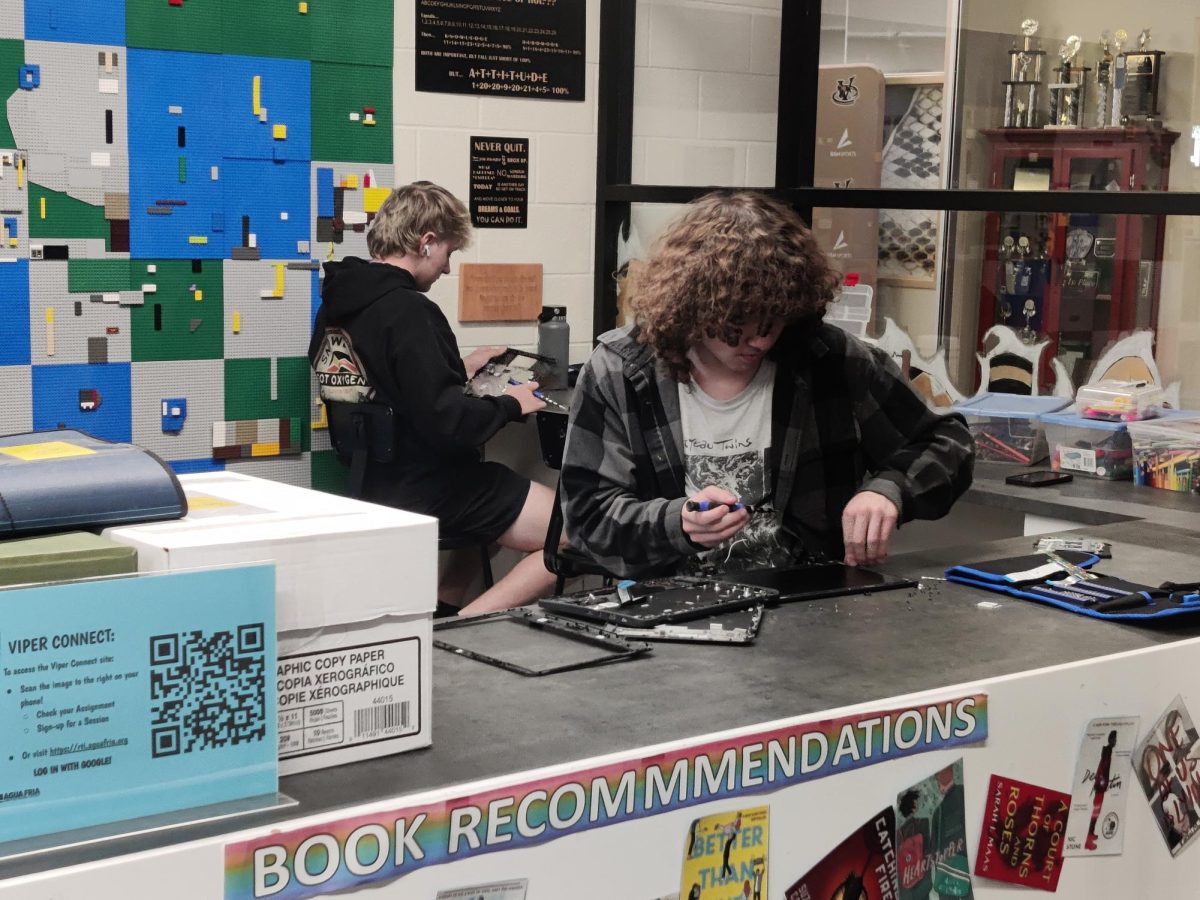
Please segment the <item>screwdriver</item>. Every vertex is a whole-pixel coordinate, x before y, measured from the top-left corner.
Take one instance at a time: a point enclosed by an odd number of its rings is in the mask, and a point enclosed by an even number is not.
[[[567,407],[556,401],[547,397],[544,392],[539,389],[533,392],[533,396],[550,405],[557,407],[565,412],[569,411]],[[525,383],[510,377],[507,382],[515,387]]]

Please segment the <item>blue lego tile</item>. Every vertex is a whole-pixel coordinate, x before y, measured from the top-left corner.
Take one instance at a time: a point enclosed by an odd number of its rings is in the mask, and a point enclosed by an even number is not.
[[[27,365],[31,363],[30,343],[31,339],[29,285],[29,260],[19,259],[14,262],[0,262],[0,366],[17,365]]]
[[[278,59],[227,55],[221,57],[222,86],[221,93],[223,107],[220,121],[216,125],[223,143],[224,155],[230,158],[295,160],[309,160],[311,156],[311,66],[308,60]],[[265,123],[253,113],[253,80],[256,75],[260,81],[260,104],[268,113]],[[281,141],[273,139],[273,126],[277,124],[285,125],[287,137]]]
[[[32,371],[33,429],[38,430],[54,429],[61,425],[112,441],[129,442],[132,438],[131,401],[131,365],[127,363],[34,365]],[[93,390],[99,394],[99,405],[91,411],[81,411],[80,391]]]
[[[316,173],[317,217],[333,217],[335,212],[334,191],[334,170],[329,167],[317,167]]]
[[[215,259],[225,255],[226,235],[212,230],[214,214],[222,214],[223,182],[210,179],[211,166],[222,167],[224,161],[212,150],[205,156],[190,147],[182,152],[188,160],[188,180],[182,184],[178,179],[180,150],[154,152],[130,146],[130,245],[132,258]],[[190,243],[191,236],[208,238],[205,244]],[[163,200],[183,200],[184,204],[160,205]],[[170,210],[168,214],[150,213],[151,209]]]
[[[123,46],[126,41],[126,0],[24,0],[25,39],[32,40]]]
[[[129,51],[130,237],[133,257],[194,258],[227,258],[232,247],[241,245],[241,217],[248,214],[264,258],[297,258],[296,241],[307,240],[310,203],[308,160],[311,145],[309,67],[308,61],[227,56],[188,52],[134,49]],[[265,123],[253,114],[253,77],[260,78],[260,101],[269,113]],[[172,205],[170,215],[147,212],[162,200],[184,200],[186,205]],[[287,140],[272,139],[272,125],[286,124]],[[186,147],[179,148],[178,128],[186,127]],[[180,181],[181,157],[187,172],[186,181]],[[190,238],[204,236],[208,243],[192,244]],[[279,212],[288,212],[288,220],[280,220]],[[219,174],[216,182],[211,177],[214,166]]]
[[[226,124],[223,120],[223,57],[211,54],[176,51],[129,49],[127,53],[128,77],[128,133],[132,167],[134,154],[179,153],[178,128],[186,127],[186,156],[219,157],[225,148]],[[246,110],[249,119],[250,100],[247,95]],[[178,113],[170,112],[172,106],[181,109]]]
[[[179,150],[179,127],[186,128],[186,150],[204,153],[213,149],[230,158],[308,160],[311,154],[311,66],[308,61],[159,50],[129,49],[129,140],[131,153],[141,146],[149,151]],[[255,75],[260,79],[260,107],[267,110],[266,122],[254,113],[253,88]],[[274,140],[273,125],[287,125],[287,139]]]
[[[256,235],[258,247],[263,259],[295,260],[309,256],[297,252],[298,242],[310,240],[310,220],[309,163],[299,161],[278,162],[250,159],[227,159],[223,162],[224,208],[226,230],[221,234],[213,234],[211,238],[225,237],[227,257],[233,248],[241,245],[243,216],[249,216],[249,230]],[[281,219],[280,212],[289,213],[286,220]]]
[[[178,474],[184,474],[225,471],[225,460],[216,460],[208,458],[197,458],[199,459],[169,460],[168,465]]]

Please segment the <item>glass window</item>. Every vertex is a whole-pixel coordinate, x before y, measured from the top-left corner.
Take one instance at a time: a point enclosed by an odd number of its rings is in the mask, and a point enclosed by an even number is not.
[[[1091,2],[997,4],[988,0],[896,4],[865,0],[824,0],[815,174],[818,185],[1102,192],[1200,190],[1200,101],[1194,84],[1200,18],[1173,0],[1150,0],[1137,8],[1137,26],[1125,21],[1129,7]],[[1195,218],[1106,214],[1101,207],[1092,213],[947,213],[900,210],[818,210],[813,226],[838,266],[875,291],[869,334],[879,336],[891,321],[921,345],[944,345],[957,382],[971,393],[981,377],[976,354],[986,354],[1003,327],[1028,346],[1046,345],[1031,388],[1045,392],[1087,380],[1108,347],[1135,330],[1151,330],[1166,377],[1200,385],[1200,370],[1189,328],[1172,317],[1200,318],[1185,310],[1186,286],[1200,280]]]
[[[1196,78],[1200,13],[1178,0],[1146,0],[1129,22],[1130,7],[1100,0],[1002,4],[989,0],[822,0],[814,183],[819,187],[1087,192],[1100,195],[1133,192],[1200,191],[1200,92]],[[985,376],[979,360],[1010,340],[1040,350],[1028,389],[1049,393],[1087,381],[1116,342],[1137,331],[1151,334],[1163,381],[1182,381],[1182,402],[1200,410],[1200,306],[1192,302],[1200,274],[1198,219],[1171,215],[1134,215],[1105,211],[1102,196],[1089,212],[983,212],[929,210],[828,208],[814,210],[813,232],[848,281],[843,320],[873,340],[901,333],[911,342],[910,357],[943,358],[955,390],[970,395]],[[782,0],[640,0],[637,9],[633,167],[634,184],[766,186],[774,183],[775,117],[786,120],[788,108],[778,109],[778,55]],[[627,259],[644,254],[672,206],[634,203]]]

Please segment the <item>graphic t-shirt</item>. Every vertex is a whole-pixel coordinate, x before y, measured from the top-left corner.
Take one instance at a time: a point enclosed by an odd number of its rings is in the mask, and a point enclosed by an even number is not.
[[[756,376],[742,392],[728,400],[715,400],[693,383],[680,384],[678,388],[686,472],[686,490],[690,497],[709,485],[725,488],[753,509],[751,520],[744,529],[720,547],[701,555],[701,561],[732,569],[771,565],[787,559],[790,555],[779,544],[778,523],[770,498],[772,481],[767,462],[771,439],[771,416],[775,363],[764,359]]]

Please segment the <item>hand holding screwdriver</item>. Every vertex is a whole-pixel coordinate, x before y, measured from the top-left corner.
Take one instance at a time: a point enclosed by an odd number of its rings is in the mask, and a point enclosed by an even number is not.
[[[683,530],[691,542],[707,548],[716,547],[745,527],[750,518],[750,511],[735,495],[724,489],[709,484],[685,502],[681,515]]]
[[[567,412],[567,407],[560,403],[547,397],[543,391],[535,389],[532,391],[532,395],[545,403],[556,407]],[[523,382],[511,377],[508,380],[508,385],[519,386],[527,383]],[[536,388],[536,382],[530,382]]]
[[[508,383],[514,387],[505,386],[503,393],[516,399],[520,405],[520,411],[523,416],[539,411],[545,407],[545,401],[538,394],[536,382],[520,382],[510,378]]]

